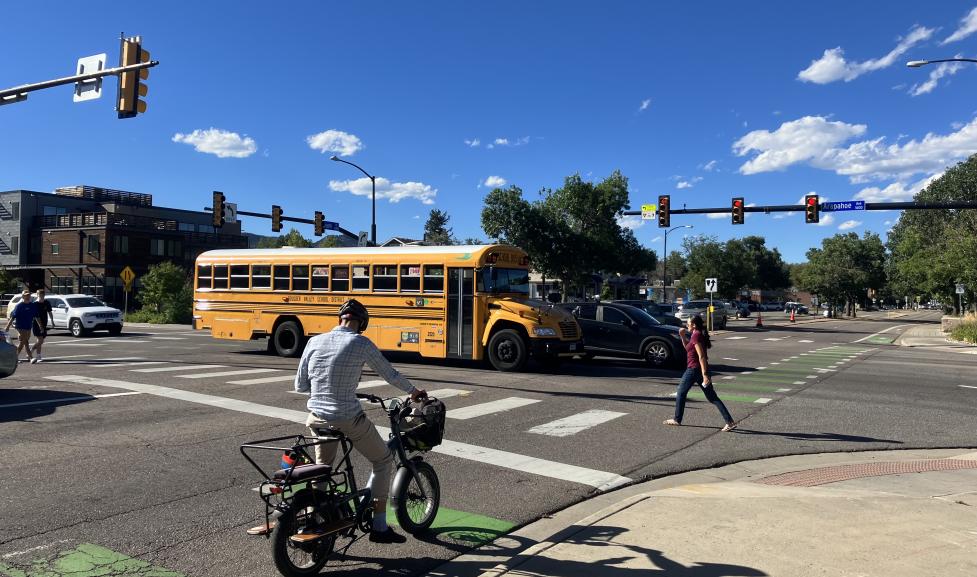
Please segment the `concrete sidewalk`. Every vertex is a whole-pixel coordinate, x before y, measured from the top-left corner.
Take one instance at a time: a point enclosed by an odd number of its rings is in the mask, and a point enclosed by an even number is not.
[[[895,343],[901,346],[933,348],[940,351],[973,354],[977,355],[977,345],[955,341],[948,339],[942,331],[940,324],[926,324],[913,327],[903,333]]]
[[[977,452],[971,449],[819,454],[766,459],[667,477],[596,497],[525,527],[429,573],[430,577],[544,577],[598,576],[623,577],[654,575],[711,577],[734,576],[917,576],[972,577],[977,574]]]

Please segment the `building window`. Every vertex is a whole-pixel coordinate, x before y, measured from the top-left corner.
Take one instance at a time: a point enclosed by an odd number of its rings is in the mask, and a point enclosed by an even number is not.
[[[370,282],[369,267],[364,265],[365,266],[353,266],[352,279],[352,289],[355,291],[366,291],[370,290]]]
[[[56,294],[71,294],[75,292],[74,287],[74,281],[73,277],[64,277],[52,276],[50,281],[51,291]]]
[[[189,223],[179,222],[178,227],[179,230],[185,232],[195,232],[196,227],[193,223]]]
[[[128,236],[113,236],[113,249],[115,253],[120,254],[128,254],[129,250],[129,240]]]
[[[80,291],[83,294],[95,296],[101,299],[104,295],[104,289],[102,277],[92,276],[82,276]]]
[[[345,292],[349,290],[349,267],[346,265],[332,266],[332,292]]]
[[[176,258],[180,256],[182,252],[182,243],[178,240],[167,240],[166,242],[167,256],[174,258]]]
[[[154,256],[161,256],[165,255],[165,239],[151,239],[150,254]]]
[[[19,237],[15,236],[11,238],[10,247],[12,255],[19,255]]]
[[[20,216],[20,202],[12,202],[10,210],[12,220],[19,220]]]
[[[275,265],[273,268],[274,273],[273,275],[274,279],[273,290],[289,290],[290,286],[290,267],[287,265]]]
[[[252,265],[251,270],[252,277],[251,280],[251,285],[252,289],[271,289],[271,265]]]
[[[424,268],[424,293],[443,293],[444,289],[444,267],[440,265],[426,265]]]
[[[211,233],[211,234],[215,233],[215,227],[211,225],[205,225],[201,224],[197,226],[197,231],[201,233]]]
[[[62,215],[67,214],[67,209],[64,207],[47,206],[43,206],[42,212],[44,216]]]
[[[309,290],[309,267],[306,265],[296,265],[292,267],[292,291],[305,291]]]
[[[249,289],[249,269],[248,265],[234,265],[230,267],[230,289]]]
[[[384,292],[393,292],[397,290],[397,267],[393,265],[374,265],[374,290]]]
[[[326,291],[329,287],[329,268],[326,266],[312,266],[312,275],[311,286],[312,290]]]
[[[400,286],[402,292],[420,292],[421,278],[421,266],[419,265],[401,265],[400,270]]]
[[[50,244],[51,254],[54,255],[58,255],[60,254],[60,250],[59,243],[52,243]]]
[[[209,265],[201,265],[197,267],[197,289],[210,289],[212,285],[212,267]]]
[[[98,235],[87,235],[87,252],[90,254],[98,254],[100,249],[100,239]]]

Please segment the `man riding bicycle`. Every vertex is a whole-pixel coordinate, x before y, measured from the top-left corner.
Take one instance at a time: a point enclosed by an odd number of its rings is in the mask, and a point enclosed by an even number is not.
[[[387,361],[376,346],[361,334],[369,325],[369,313],[363,305],[352,298],[343,304],[339,311],[340,324],[330,332],[318,335],[310,339],[302,355],[295,380],[295,391],[310,394],[307,406],[310,412],[306,424],[315,436],[337,430],[349,438],[355,448],[372,463],[372,473],[367,485],[372,490],[374,510],[370,541],[381,543],[403,543],[407,539],[388,526],[386,519],[386,507],[394,456],[371,421],[367,418],[355,393],[361,377],[363,365],[367,364],[385,381],[410,394],[413,401],[426,397],[426,391],[416,388]],[[328,442],[315,445],[316,461],[320,464],[332,464],[338,443]]]

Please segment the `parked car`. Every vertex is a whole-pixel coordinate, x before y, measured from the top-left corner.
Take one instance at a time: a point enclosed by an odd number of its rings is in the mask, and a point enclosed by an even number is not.
[[[572,313],[583,330],[585,358],[590,358],[596,355],[632,358],[642,358],[653,366],[661,367],[683,358],[684,350],[678,334],[678,328],[662,324],[643,310],[627,305],[612,303],[574,302],[557,305]]]
[[[734,314],[735,318],[746,318],[750,316],[751,310],[755,310],[755,307],[751,309],[750,303],[745,302],[741,301],[737,301],[733,303],[734,309]]]
[[[705,320],[708,315],[708,308],[711,303],[707,300],[695,300],[682,304],[680,309],[676,316],[684,322],[689,318],[696,315],[700,315]],[[728,315],[726,309],[719,302],[714,302],[713,323],[713,327],[717,329],[722,329],[726,328],[728,321]]]
[[[630,305],[643,310],[658,321],[663,324],[671,326],[681,327],[684,323],[676,317],[670,305],[665,305],[646,300],[616,300],[611,303]],[[665,307],[668,307],[667,312]]]
[[[123,327],[122,312],[118,309],[106,305],[95,297],[80,294],[56,295],[47,296],[45,300],[50,301],[54,323],[53,328],[66,328],[73,336],[78,337],[87,335],[93,331],[106,330],[113,335],[121,334]]]
[[[5,378],[14,374],[17,368],[18,362],[16,347],[8,342],[6,334],[0,331],[0,378]]]
[[[785,303],[781,301],[768,301],[760,304],[764,312],[771,311],[783,311],[784,309]]]
[[[793,311],[797,315],[805,315],[809,314],[808,308],[800,303],[796,302],[786,302],[784,309],[785,314],[789,315]]]

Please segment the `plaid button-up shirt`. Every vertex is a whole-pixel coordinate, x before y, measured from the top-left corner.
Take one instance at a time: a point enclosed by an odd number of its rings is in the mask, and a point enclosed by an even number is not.
[[[414,386],[387,361],[377,347],[367,338],[344,326],[338,326],[331,331],[318,335],[309,340],[300,361],[294,384],[295,390],[301,393],[311,393],[307,405],[309,410],[323,420],[346,420],[354,418],[363,412],[360,402],[354,395],[361,378],[363,364],[369,365],[384,380],[410,394],[415,390]]]

